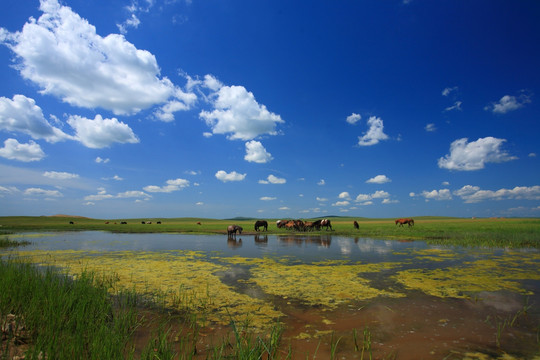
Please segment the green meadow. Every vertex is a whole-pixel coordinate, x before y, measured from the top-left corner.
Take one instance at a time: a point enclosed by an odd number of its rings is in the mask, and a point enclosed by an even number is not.
[[[439,217],[416,217],[414,227],[396,225],[393,219],[377,219],[342,217],[330,217],[333,230],[314,231],[313,234],[329,234],[341,236],[404,240],[424,240],[433,244],[494,247],[531,248],[540,248],[540,218],[479,218],[475,219]],[[81,217],[59,216],[43,216],[41,217],[0,217],[0,232],[57,231],[81,231],[96,230],[126,233],[181,233],[226,234],[227,225],[235,224],[244,228],[243,234],[255,234],[254,226],[255,218],[218,219],[196,218],[151,218],[129,219],[94,219]],[[296,232],[277,228],[275,219],[265,219],[269,222],[268,234],[291,234]],[[359,229],[354,229],[353,221],[359,222]]]
[[[397,266],[393,263],[371,264],[328,263],[309,265],[299,265],[269,259],[223,258],[220,265],[210,263],[195,252],[184,252],[182,261],[171,262],[166,253],[119,256],[115,254],[85,257],[77,252],[25,253],[25,243],[18,241],[18,232],[105,231],[121,233],[167,233],[226,234],[227,225],[235,224],[245,228],[241,236],[255,235],[254,218],[218,219],[190,218],[93,219],[73,216],[37,217],[0,217],[0,247],[13,249],[13,257],[0,259],[0,322],[1,328],[0,359],[71,359],[76,358],[97,359],[337,359],[342,354],[351,354],[358,359],[372,359],[375,350],[386,358],[398,358],[396,352],[384,348],[371,340],[384,337],[371,321],[371,328],[366,321],[340,331],[316,329],[309,324],[295,338],[285,337],[287,331],[272,303],[248,302],[247,297],[228,290],[214,275],[232,264],[243,264],[251,268],[251,282],[267,293],[286,302],[281,305],[287,309],[289,300],[298,296],[299,284],[305,282],[312,284],[309,291],[302,295],[303,301],[313,308],[328,308],[328,314],[340,304],[335,299],[354,297],[349,292],[356,291],[370,298],[356,312],[378,307],[394,315],[391,307],[369,300],[382,297],[387,299],[383,304],[393,304],[404,295],[394,289],[376,289],[359,280],[358,274],[379,274]],[[433,244],[491,248],[540,248],[540,218],[522,218],[472,219],[439,217],[416,217],[414,226],[397,226],[393,219],[375,219],[344,217],[329,217],[333,229],[307,233],[276,228],[276,219],[268,219],[268,235],[326,235],[401,241],[422,240]],[[505,257],[489,261],[480,260],[463,267],[447,267],[442,270],[410,269],[398,271],[390,280],[435,298],[447,299],[442,304],[462,298],[472,306],[481,308],[482,298],[466,296],[468,292],[498,291],[502,288],[512,289],[518,277],[537,279],[538,273],[523,273],[521,266],[538,263],[536,249],[531,254],[514,251],[505,252]],[[494,333],[491,340],[501,354],[513,349],[514,332],[526,330],[534,336],[535,317],[528,314],[532,308],[523,289],[515,288],[524,299],[524,305],[512,313],[487,315],[481,325]],[[425,262],[431,259],[436,263],[452,255],[450,250],[438,248],[418,253]],[[485,353],[458,353],[452,350],[448,358],[487,358]],[[186,282],[186,287],[180,286],[172,296],[164,286],[167,279],[175,283]],[[233,311],[248,308],[252,324]],[[323,317],[321,329],[339,324]],[[453,320],[437,319],[435,331]],[[540,344],[536,330],[536,339],[525,343],[531,346]],[[134,274],[144,275],[137,288]],[[256,330],[261,317],[267,325]],[[359,229],[354,228],[353,221],[359,222]],[[319,292],[328,296],[318,298]]]

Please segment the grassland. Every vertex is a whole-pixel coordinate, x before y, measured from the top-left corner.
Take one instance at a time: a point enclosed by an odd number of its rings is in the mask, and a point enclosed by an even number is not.
[[[522,247],[540,248],[540,218],[517,218],[475,219],[436,217],[415,217],[415,227],[404,227],[396,226],[393,219],[378,219],[334,217],[331,220],[333,228],[331,235],[403,240],[424,240],[430,243],[469,246],[506,247],[518,248]],[[0,231],[6,232],[41,231],[75,231],[96,230],[127,233],[180,233],[225,234],[227,226],[234,223],[244,228],[244,235],[255,234],[253,226],[255,219],[239,218],[226,220],[199,218],[152,218],[130,219],[97,219],[63,216],[41,217],[0,217]],[[275,224],[275,219],[267,219],[269,223],[268,234],[293,234],[285,229],[278,229]],[[310,234],[327,234],[331,232],[323,229]],[[359,229],[354,229],[353,224],[355,220],[359,223]]]

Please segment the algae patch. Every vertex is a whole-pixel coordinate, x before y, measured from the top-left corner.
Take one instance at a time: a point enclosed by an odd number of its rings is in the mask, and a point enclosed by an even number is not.
[[[18,255],[38,264],[56,266],[67,269],[70,274],[76,275],[88,270],[115,276],[119,287],[134,289],[137,293],[161,297],[167,306],[198,313],[199,319],[225,325],[231,321],[244,322],[248,316],[251,327],[262,328],[274,324],[276,319],[283,315],[267,302],[241,294],[223,283],[215,273],[227,268],[208,260],[201,252],[181,251],[142,252],[138,251],[98,252],[74,251],[40,251],[24,252],[20,251]]]
[[[236,264],[241,263],[250,264],[252,277],[246,281],[256,284],[266,293],[281,297],[285,299],[295,299],[304,304],[311,306],[320,306],[326,309],[334,309],[340,305],[350,301],[367,300],[380,296],[393,297],[404,297],[404,294],[388,289],[380,289],[373,286],[370,280],[360,276],[364,273],[371,273],[393,268],[397,265],[393,263],[380,263],[366,264],[348,263],[341,261],[332,262],[328,261],[311,264],[291,264],[283,260],[235,258],[225,259]]]

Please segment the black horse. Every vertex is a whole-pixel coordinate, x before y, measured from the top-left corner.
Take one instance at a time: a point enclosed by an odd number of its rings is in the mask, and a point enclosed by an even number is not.
[[[256,220],[254,227],[255,231],[259,231],[259,228],[262,227],[264,228],[264,231],[267,231],[268,227],[268,222],[264,220],[258,220],[257,222]]]

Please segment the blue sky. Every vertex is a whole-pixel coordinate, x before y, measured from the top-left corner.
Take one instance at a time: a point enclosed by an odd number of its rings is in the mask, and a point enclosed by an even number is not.
[[[301,1],[111,0],[26,0],[3,4],[0,23],[0,215],[43,215],[68,214],[102,218],[139,217],[214,217],[305,218],[338,215],[361,217],[396,217],[430,215],[471,217],[506,216],[540,216],[540,105],[540,1],[434,1],[416,0],[360,1]]]

